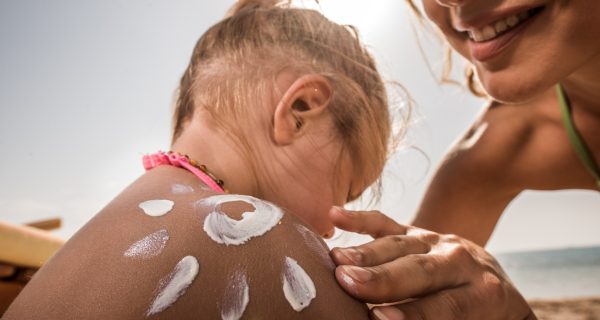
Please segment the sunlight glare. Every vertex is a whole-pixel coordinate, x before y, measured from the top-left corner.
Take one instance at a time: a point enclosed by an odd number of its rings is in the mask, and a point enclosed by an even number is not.
[[[355,26],[364,34],[370,33],[376,29],[379,24],[385,21],[383,17],[388,15],[389,8],[395,8],[393,1],[399,1],[397,0],[354,1],[342,0],[320,0],[318,5],[315,0],[294,0],[293,4],[297,6],[318,10],[331,20],[340,24],[350,24]]]

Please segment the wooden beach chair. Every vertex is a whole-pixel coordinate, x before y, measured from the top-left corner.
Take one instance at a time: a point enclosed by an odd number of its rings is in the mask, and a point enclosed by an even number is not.
[[[53,235],[48,231],[60,227],[61,219],[52,219],[31,223],[27,225],[17,225],[0,220],[0,317],[35,273],[63,244],[64,240]]]

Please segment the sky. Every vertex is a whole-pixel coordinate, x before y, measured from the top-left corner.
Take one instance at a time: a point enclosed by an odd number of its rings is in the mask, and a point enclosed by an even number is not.
[[[209,27],[220,20],[233,0],[161,1],[149,0],[78,1],[74,0],[2,0],[0,6],[0,147],[4,155],[0,161],[0,220],[21,223],[58,216],[63,219],[63,227],[55,233],[67,239],[124,188],[143,173],[141,158],[142,154],[169,149],[170,117],[174,91],[197,39]],[[372,0],[366,6],[364,1],[322,0],[322,11],[334,21],[357,25],[364,41],[373,53],[386,80],[401,82],[414,101],[414,115],[405,147],[392,157],[384,173],[384,188],[381,202],[372,208],[386,213],[402,224],[410,221],[434,170],[445,152],[482,110],[484,101],[472,97],[464,88],[440,84],[437,80],[442,62],[442,47],[431,34],[423,33],[401,0]],[[556,192],[525,192],[512,203],[503,216],[488,246],[493,253],[525,250],[600,245],[600,197],[597,192],[572,190]]]

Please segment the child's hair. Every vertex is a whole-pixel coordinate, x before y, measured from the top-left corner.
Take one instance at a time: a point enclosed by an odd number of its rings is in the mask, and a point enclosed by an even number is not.
[[[466,78],[466,85],[470,92],[474,95],[478,97],[486,97],[488,96],[482,87],[478,79],[473,66],[469,62],[465,67],[464,73]],[[450,75],[452,71],[453,66],[452,59],[452,49],[449,44],[446,44],[445,53],[445,62],[442,73],[441,80],[444,83],[448,83],[459,84],[459,82],[455,80],[451,79]],[[415,15],[419,22],[423,22],[425,18],[422,13],[412,0],[406,0],[411,10]]]
[[[250,136],[252,129],[239,124],[246,119],[258,120],[262,125],[273,126],[269,119],[257,119],[258,110],[251,110],[246,106],[245,101],[259,101],[266,93],[274,92],[276,75],[283,70],[291,70],[299,74],[314,73],[324,76],[331,84],[333,91],[328,109],[332,116],[339,136],[353,160],[353,168],[357,175],[374,179],[380,173],[387,158],[391,129],[391,123],[385,86],[376,68],[374,60],[361,43],[353,27],[339,25],[330,21],[317,11],[290,7],[289,1],[265,0],[241,0],[235,5],[224,19],[206,31],[196,44],[188,67],[181,79],[174,114],[173,142],[177,139],[196,110],[208,112],[216,122],[242,146],[241,150],[254,162],[258,157],[252,153],[251,142],[245,137]],[[257,168],[253,163],[253,169],[255,175]]]

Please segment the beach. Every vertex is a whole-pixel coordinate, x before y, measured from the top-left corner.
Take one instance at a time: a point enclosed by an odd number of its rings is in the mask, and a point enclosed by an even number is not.
[[[552,300],[530,300],[529,302],[539,320],[555,320],[559,319],[570,320],[600,320],[600,297],[592,297],[590,298],[562,299]]]
[[[499,261],[514,283],[530,304],[539,319],[548,319],[583,320],[600,319],[600,247],[589,247],[585,248],[570,248],[502,254],[497,255]]]

